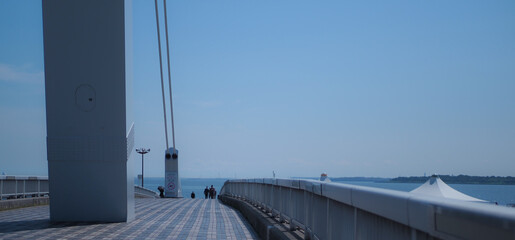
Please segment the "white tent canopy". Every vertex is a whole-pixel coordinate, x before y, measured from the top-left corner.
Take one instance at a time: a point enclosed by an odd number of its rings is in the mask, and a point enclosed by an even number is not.
[[[410,193],[425,195],[436,197],[439,197],[466,201],[483,202],[487,202],[484,200],[478,199],[467,195],[460,192],[452,188],[445,183],[444,183],[438,176],[434,175],[422,185],[419,187],[411,191]]]

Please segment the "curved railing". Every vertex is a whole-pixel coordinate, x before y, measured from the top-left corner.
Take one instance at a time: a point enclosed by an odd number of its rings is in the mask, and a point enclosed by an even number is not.
[[[135,185],[134,188],[135,197],[142,198],[157,198],[158,196],[157,192],[153,191],[149,189],[145,188]]]
[[[221,194],[237,197],[262,207],[282,220],[288,221],[292,228],[298,227],[304,230],[305,238],[312,239],[429,239],[433,238],[450,239],[515,239],[515,209],[501,206],[422,196],[404,192],[345,184],[306,180],[276,179],[243,179],[243,180],[227,180],[221,190]]]

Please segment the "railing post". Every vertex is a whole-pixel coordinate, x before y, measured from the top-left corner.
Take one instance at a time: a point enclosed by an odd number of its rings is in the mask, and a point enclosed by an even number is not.
[[[272,208],[273,204],[273,200],[275,193],[273,184],[270,185],[271,190],[271,194],[269,200],[268,198],[268,202],[267,206],[269,209],[269,210],[272,214],[273,217],[273,210],[272,212],[273,206]]]
[[[284,199],[286,194],[285,193],[286,190],[281,186],[280,187],[280,197],[279,201],[281,212],[280,210],[280,214],[279,221],[282,223],[286,222],[286,218],[284,217],[285,213],[285,212],[289,212],[285,209],[287,207],[282,200],[283,199]]]
[[[411,228],[411,240],[416,240],[417,239],[416,234],[416,230],[413,228]]]
[[[326,197],[326,216],[326,235],[327,239],[332,239],[330,225],[330,215],[329,208],[330,202],[329,198]]]
[[[357,234],[357,225],[358,227],[357,218],[357,209],[358,208],[354,207],[354,239],[358,239]]]
[[[310,228],[309,234],[310,232],[310,239],[313,239],[314,232],[314,223],[315,219],[314,208],[315,203],[314,194],[314,185],[311,185],[310,200],[310,206],[313,206],[309,208],[310,216],[310,222],[309,224]]]
[[[302,189],[303,193],[304,201],[304,206],[302,206],[304,210],[304,229],[304,239],[312,239],[310,238],[309,227],[309,218],[308,220],[309,214],[309,209],[305,207],[309,205],[307,201],[308,201],[308,197],[307,194],[308,194],[305,189]]]

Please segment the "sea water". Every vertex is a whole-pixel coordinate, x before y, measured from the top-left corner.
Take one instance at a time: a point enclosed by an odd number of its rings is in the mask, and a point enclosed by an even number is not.
[[[182,196],[186,198],[190,198],[193,191],[196,198],[204,198],[204,188],[213,186],[217,193],[220,193],[220,190],[224,183],[228,179],[216,178],[181,178]],[[158,178],[160,177],[151,177],[149,178],[144,178],[144,188],[146,188],[159,193],[157,187],[165,185],[165,181],[164,177]],[[139,185],[141,184],[136,178],[135,185]]]
[[[447,184],[451,187],[465,194],[491,202],[496,202],[500,205],[515,204],[515,185],[491,185],[469,184]],[[204,198],[203,192],[206,186],[210,187],[212,184],[218,194],[225,181],[229,179],[223,178],[181,178],[182,193],[184,198],[185,197],[189,198],[192,192],[194,192],[197,198]],[[380,188],[408,192],[420,186],[423,183],[400,183],[353,181],[343,181],[340,183]],[[151,178],[144,178],[144,187],[151,190],[158,192],[157,187],[160,186],[164,186],[164,178],[151,177]],[[136,179],[134,184],[139,185],[138,181]]]
[[[452,188],[467,195],[494,203],[496,202],[500,205],[504,205],[511,204],[515,203],[515,185],[492,185],[470,184],[447,184]],[[341,183],[380,188],[402,191],[408,192],[422,185],[424,183],[397,183],[381,182],[341,181]]]

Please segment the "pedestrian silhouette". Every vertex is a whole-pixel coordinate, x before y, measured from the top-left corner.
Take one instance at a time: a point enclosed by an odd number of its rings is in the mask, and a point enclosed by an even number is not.
[[[209,198],[208,197],[209,191],[210,191],[207,185],[204,191],[205,199]]]
[[[214,199],[215,191],[215,189],[212,184],[209,190],[209,197],[212,199]]]

